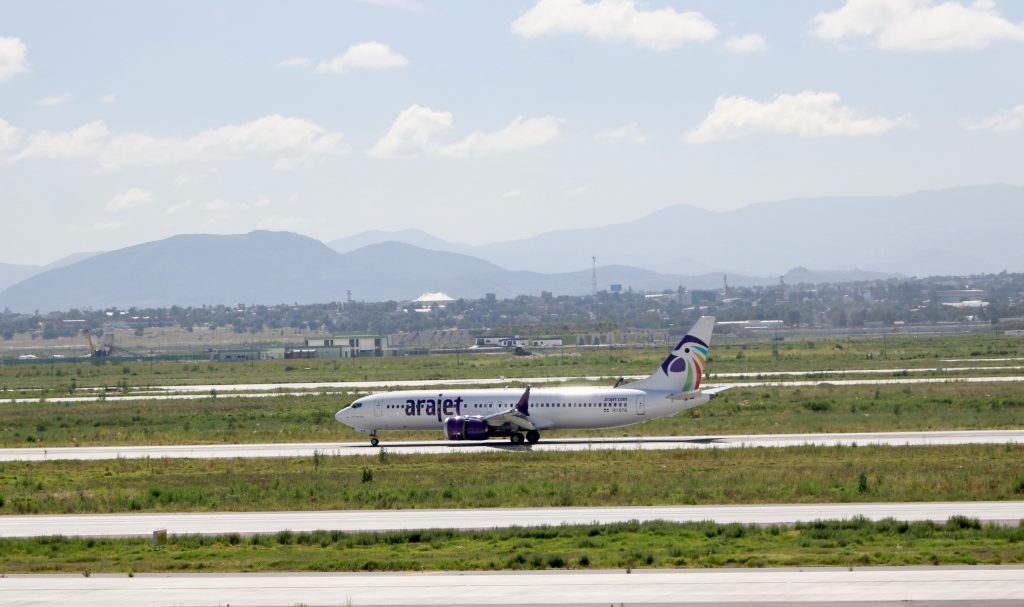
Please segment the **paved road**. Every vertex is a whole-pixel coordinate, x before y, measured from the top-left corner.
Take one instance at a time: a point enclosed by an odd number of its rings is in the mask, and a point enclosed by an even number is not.
[[[637,570],[627,575],[624,571],[467,573],[237,574],[104,575],[15,575],[0,579],[0,605],[29,607],[70,604],[86,607],[105,607],[111,605],[230,605],[279,606],[303,604],[318,605],[467,605],[513,606],[547,605],[576,606],[697,604],[718,606],[755,605],[775,606],[798,603],[805,607],[824,605],[855,606],[921,602],[930,606],[986,605],[990,607],[1019,606],[1024,595],[1024,569],[1017,567],[938,567],[928,568],[803,569]]]
[[[952,516],[962,515],[988,522],[1015,524],[1024,519],[1024,501],[986,502],[856,503],[618,507],[366,510],[328,511],[173,513],[147,513],[84,515],[0,515],[0,537],[31,537],[45,535],[129,537],[149,537],[154,529],[166,529],[173,534],[218,534],[225,533],[268,534],[288,529],[296,532],[320,530],[361,531],[385,531],[436,528],[481,529],[502,527],[574,524],[607,524],[632,520],[686,522],[712,520],[723,523],[767,524],[790,524],[803,521],[864,517],[873,520],[895,518],[899,520],[944,522]]]
[[[426,441],[408,442],[382,442],[381,446],[389,452],[399,454],[439,454],[496,451],[668,450],[697,448],[780,447],[812,444],[825,446],[848,445],[935,445],[1024,443],[1024,430],[980,430],[973,431],[894,432],[860,433],[698,436],[683,437],[605,438],[580,438],[546,439],[534,445],[513,446],[504,440],[473,442]],[[126,446],[46,448],[18,448],[0,449],[0,461],[86,460],[152,458],[189,458],[193,459],[295,457],[311,457],[316,453],[334,456],[377,455],[380,447],[371,447],[368,442],[352,443],[211,444],[206,445]]]

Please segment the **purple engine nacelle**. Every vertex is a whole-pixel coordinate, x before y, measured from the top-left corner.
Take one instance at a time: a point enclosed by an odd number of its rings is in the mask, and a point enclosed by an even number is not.
[[[445,419],[444,424],[446,435],[449,440],[486,440],[490,435],[487,424],[484,419],[475,417],[453,416]]]

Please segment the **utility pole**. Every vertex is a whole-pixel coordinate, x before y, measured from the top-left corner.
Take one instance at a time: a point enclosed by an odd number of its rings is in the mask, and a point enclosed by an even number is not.
[[[592,255],[592,295],[597,296],[597,284],[596,265],[596,261],[597,257]]]

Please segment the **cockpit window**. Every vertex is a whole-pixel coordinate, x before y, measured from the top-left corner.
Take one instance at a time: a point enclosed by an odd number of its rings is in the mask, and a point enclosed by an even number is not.
[[[361,407],[362,405],[362,403],[353,403],[351,406],[352,409],[357,409]]]

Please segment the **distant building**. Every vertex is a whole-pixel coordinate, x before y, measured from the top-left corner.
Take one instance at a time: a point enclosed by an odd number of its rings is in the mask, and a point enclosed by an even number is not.
[[[400,354],[401,348],[391,345],[389,336],[369,334],[351,334],[324,338],[306,338],[304,347],[296,348],[274,348],[267,350],[267,358],[276,359],[342,358],[369,357],[381,357],[394,356]]]
[[[560,347],[564,344],[562,339],[547,338],[549,339],[536,339],[532,340],[532,346],[534,347],[541,348]]]
[[[506,348],[525,347],[529,345],[529,339],[518,336],[481,336],[475,338],[475,344],[479,347],[497,347]]]
[[[950,290],[941,290],[936,293],[938,299],[940,303],[957,303],[971,301],[980,301],[986,297],[986,291],[983,289],[952,289]]]
[[[501,336],[480,336],[475,338],[475,345],[482,347],[502,347],[502,340],[510,339],[509,337]]]
[[[270,358],[265,350],[252,348],[248,349],[220,349],[215,351],[211,357],[213,361],[230,362],[239,362],[255,360],[262,360]]]
[[[429,292],[423,294],[411,302],[417,311],[427,311],[444,308],[457,300],[442,292]]]

